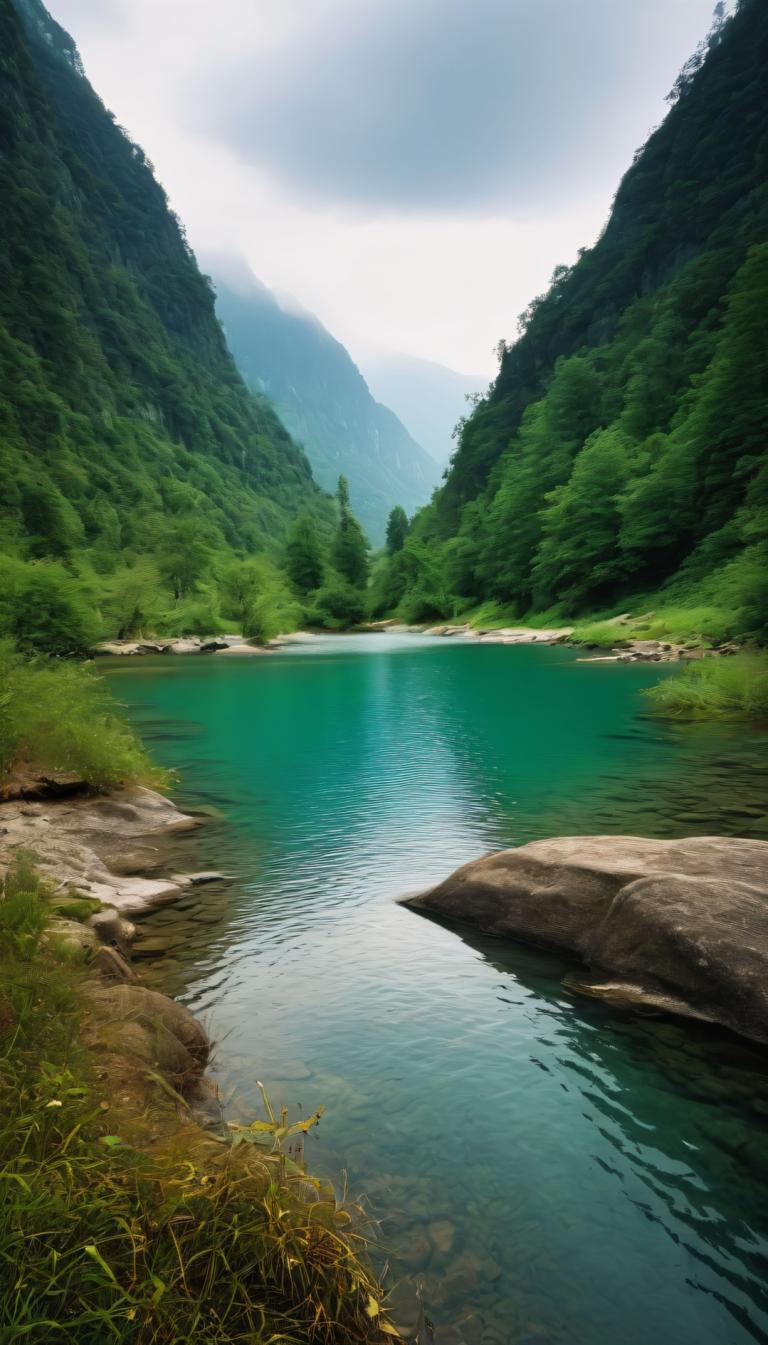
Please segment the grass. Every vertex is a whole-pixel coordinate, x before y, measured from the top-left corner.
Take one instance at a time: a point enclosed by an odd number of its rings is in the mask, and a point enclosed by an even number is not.
[[[709,648],[728,641],[734,635],[733,614],[717,606],[701,605],[688,607],[679,605],[661,606],[649,611],[642,611],[653,599],[634,602],[634,609],[639,615],[628,614],[627,619],[620,621],[608,613],[605,618],[593,618],[578,622],[572,638],[576,643],[608,649],[630,639],[657,640],[676,645]]]
[[[236,1345],[369,1343],[401,1339],[382,1306],[382,1289],[368,1266],[366,1233],[354,1208],[338,1205],[328,1187],[304,1175],[280,1151],[276,1126],[261,1123],[272,1148],[218,1141],[179,1118],[172,1089],[153,1088],[150,1104],[120,1116],[120,1096],[128,1086],[122,1071],[116,1088],[102,1082],[104,1060],[83,1043],[88,1007],[83,992],[83,967],[46,935],[49,894],[24,860],[5,880],[0,907],[0,1341],[100,1345],[110,1341],[135,1345]]]
[[[727,657],[709,657],[688,665],[645,692],[654,714],[670,718],[691,720],[712,719],[743,720],[768,724],[768,654],[741,654]]]
[[[0,777],[20,767],[48,773],[72,771],[97,788],[107,787],[133,780],[161,788],[169,783],[169,775],[153,765],[133,731],[120,718],[105,682],[91,666],[57,659],[27,659],[17,652],[10,641],[0,641]]]

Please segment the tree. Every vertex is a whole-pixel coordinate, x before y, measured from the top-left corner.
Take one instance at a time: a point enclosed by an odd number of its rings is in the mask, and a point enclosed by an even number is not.
[[[358,521],[347,508],[342,513],[333,548],[333,563],[336,570],[352,587],[361,590],[366,587],[369,571],[368,544]]]
[[[409,531],[409,521],[403,508],[398,505],[393,508],[388,519],[386,533],[386,547],[391,556],[402,549]]]
[[[350,499],[348,481],[345,475],[341,474],[338,479],[337,490],[337,497],[342,513],[350,509]]]
[[[0,568],[0,577],[5,585],[0,610],[0,627],[16,638],[21,648],[53,655],[68,655],[88,653],[100,635],[99,620],[80,584],[62,565],[52,562],[42,562],[31,565],[10,561],[9,566]],[[7,613],[1,610],[7,605]]]
[[[210,565],[212,536],[209,528],[189,516],[168,529],[162,543],[158,558],[160,573],[170,584],[177,601],[192,590]]]
[[[160,580],[157,567],[146,558],[140,558],[136,565],[120,570],[112,579],[103,608],[105,620],[119,639],[126,639],[151,627],[158,613],[158,595],[160,588]]]
[[[317,589],[322,585],[324,573],[324,557],[314,521],[308,513],[304,512],[298,516],[289,534],[285,552],[285,561],[288,577],[299,593],[306,594]]]
[[[256,556],[230,565],[224,572],[221,585],[225,614],[237,622],[241,633],[249,639],[265,642],[280,632],[282,621],[289,613],[291,600],[284,578],[266,557]]]
[[[311,613],[313,623],[329,629],[346,629],[360,624],[366,616],[366,605],[364,595],[338,575],[331,576],[323,588],[319,590],[315,597],[315,605]]]

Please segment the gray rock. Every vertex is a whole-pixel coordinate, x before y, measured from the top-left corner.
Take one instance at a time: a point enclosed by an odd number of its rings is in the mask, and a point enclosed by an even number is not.
[[[204,1030],[184,1006],[164,995],[136,984],[99,984],[89,988],[89,996],[96,1020],[91,1030],[92,1039],[113,1050],[123,1050],[151,1064],[172,1081],[185,1080],[201,1073],[207,1062],[210,1045]]]
[[[221,882],[225,882],[229,880],[227,875],[218,871],[198,871],[182,874],[176,874],[172,875],[172,880],[182,886],[198,886]]]
[[[619,1003],[673,1011],[715,1021],[755,1040],[768,1043],[768,842],[706,836],[669,842],[626,836],[561,837],[493,854],[464,866],[431,891],[406,900],[408,905],[497,936],[578,953],[589,967],[611,975],[583,981],[571,977],[571,986]]]
[[[132,923],[121,918],[117,911],[108,907],[88,917],[87,923],[95,932],[99,941],[106,945],[110,945],[124,953],[131,941],[135,935],[135,928]]]
[[[130,983],[137,983],[137,978],[131,966],[115,948],[106,945],[95,948],[89,962],[89,969],[100,977],[104,982]]]

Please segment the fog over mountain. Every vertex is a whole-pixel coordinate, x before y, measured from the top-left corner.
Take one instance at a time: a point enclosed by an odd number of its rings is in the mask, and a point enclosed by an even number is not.
[[[446,465],[455,447],[453,432],[460,419],[471,411],[466,398],[485,391],[489,380],[478,375],[464,374],[438,363],[400,354],[376,354],[362,360],[362,368],[374,395],[393,409],[411,433],[441,466]]]
[[[277,295],[258,280],[244,260],[230,256],[216,256],[204,261],[217,291],[217,311],[237,365],[251,389],[269,396],[289,432],[304,446],[317,480],[325,489],[334,490],[340,473],[348,478],[352,504],[374,546],[382,544],[388,512],[398,503],[410,514],[427,502],[440,477],[440,466],[411,435],[394,412],[374,399],[364,378],[344,346],[314,316],[293,299]]]

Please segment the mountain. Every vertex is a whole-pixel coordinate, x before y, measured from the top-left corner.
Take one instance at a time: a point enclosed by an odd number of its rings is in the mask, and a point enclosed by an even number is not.
[[[217,309],[237,365],[251,388],[270,396],[288,430],[304,447],[320,485],[332,491],[341,473],[348,478],[352,504],[374,546],[382,544],[387,517],[394,505],[401,504],[409,514],[427,501],[441,474],[438,465],[411,436],[393,412],[373,399],[365,380],[348,353],[316,317],[296,306],[283,304],[239,260],[214,258],[210,264],[217,296]]]
[[[452,434],[459,421],[469,413],[467,400],[485,392],[489,379],[461,373],[437,363],[404,355],[374,355],[363,362],[363,372],[374,396],[392,408],[413,435],[443,468],[456,447]]]
[[[768,231],[768,7],[763,0],[742,0],[732,17],[719,20],[674,86],[669,113],[638,154],[621,183],[607,224],[595,247],[583,251],[573,268],[556,268],[549,292],[534,299],[521,320],[518,342],[502,350],[498,377],[465,426],[447,481],[431,506],[418,516],[393,588],[410,615],[452,612],[490,599],[519,615],[558,607],[562,613],[620,610],[636,594],[642,611],[661,602],[695,611],[690,622],[713,639],[768,629]]]
[[[155,584],[192,592],[212,555],[275,548],[297,508],[326,509],[303,451],[295,445],[268,402],[248,391],[224,342],[210,290],[144,154],[115,123],[85,78],[74,42],[37,0],[0,0],[0,188],[3,206],[0,262],[0,554],[21,563],[55,560],[63,572],[85,584],[98,603],[118,567],[150,556],[159,562]]]

